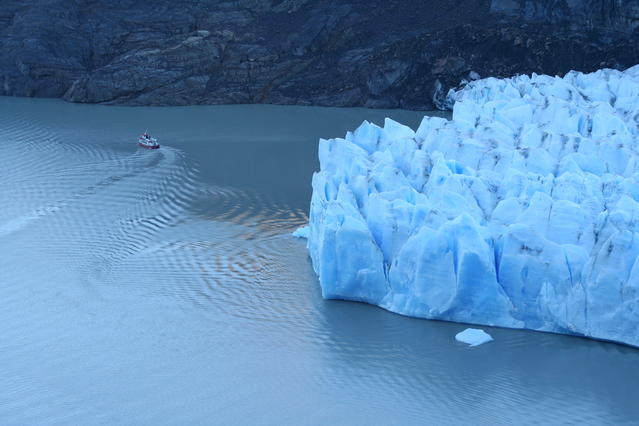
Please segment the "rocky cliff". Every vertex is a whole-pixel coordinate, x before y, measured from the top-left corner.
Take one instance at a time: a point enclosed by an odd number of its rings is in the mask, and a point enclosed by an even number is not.
[[[175,105],[231,103],[263,103],[432,109],[449,87],[479,76],[509,76],[519,73],[561,74],[571,69],[589,71],[602,67],[624,68],[639,62],[639,0],[366,0],[241,0],[237,1],[167,0],[144,1],[140,0],[3,0],[0,6],[0,95],[61,97],[69,101],[137,105]]]

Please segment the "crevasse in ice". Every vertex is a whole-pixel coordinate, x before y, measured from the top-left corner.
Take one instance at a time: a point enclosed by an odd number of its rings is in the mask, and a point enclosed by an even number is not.
[[[639,345],[639,138],[639,65],[623,72],[605,69],[591,74],[572,72],[562,78],[538,75],[476,81],[450,96],[455,101],[452,121],[426,116],[416,132],[387,118],[383,128],[367,122],[344,138],[319,141],[320,171],[313,176],[308,248],[325,297],[367,302],[401,314],[427,318],[581,335]]]

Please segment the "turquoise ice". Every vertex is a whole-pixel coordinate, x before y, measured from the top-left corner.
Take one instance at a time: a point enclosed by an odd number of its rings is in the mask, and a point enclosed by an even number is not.
[[[325,297],[367,302],[401,314],[434,319],[563,333],[617,341],[639,347],[639,168],[638,164],[639,74],[638,65],[623,72],[607,69],[588,74],[572,72],[562,78],[538,75],[476,81],[449,96],[455,102],[452,120],[425,116],[417,132],[387,118],[383,128],[367,122],[341,139],[321,140],[319,146],[320,171],[314,175],[307,246]]]
[[[480,345],[495,340],[489,334],[484,331],[480,329],[468,328],[463,331],[456,334],[455,339],[460,342],[465,343],[472,347],[478,346]]]

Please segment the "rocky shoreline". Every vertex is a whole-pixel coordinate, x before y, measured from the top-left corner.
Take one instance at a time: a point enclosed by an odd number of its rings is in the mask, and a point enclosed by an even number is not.
[[[605,67],[624,69],[639,62],[639,0],[586,0],[578,3],[565,0],[502,0],[413,2],[397,1],[268,0],[208,1],[187,0],[144,2],[134,0],[96,1],[32,0],[5,0],[0,7],[0,95],[62,98],[68,101],[126,105],[176,105],[254,103],[420,109],[446,106],[443,101],[447,90],[465,80],[489,76],[504,77],[524,73],[562,74],[573,69],[586,72]]]

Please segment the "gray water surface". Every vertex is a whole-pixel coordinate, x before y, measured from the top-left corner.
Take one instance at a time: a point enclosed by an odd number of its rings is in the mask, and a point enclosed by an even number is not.
[[[0,424],[154,424],[490,424],[639,424],[639,351],[618,345],[536,332],[485,328],[496,341],[473,349],[453,340],[466,325],[406,318],[363,304],[323,300],[303,242],[289,234],[307,221],[311,173],[317,169],[317,138],[342,136],[365,119],[381,124],[385,115],[416,128],[423,114],[408,111],[260,106],[129,108],[66,104],[60,101],[0,98]],[[136,148],[136,135],[146,129],[158,137],[163,147],[156,152]]]

